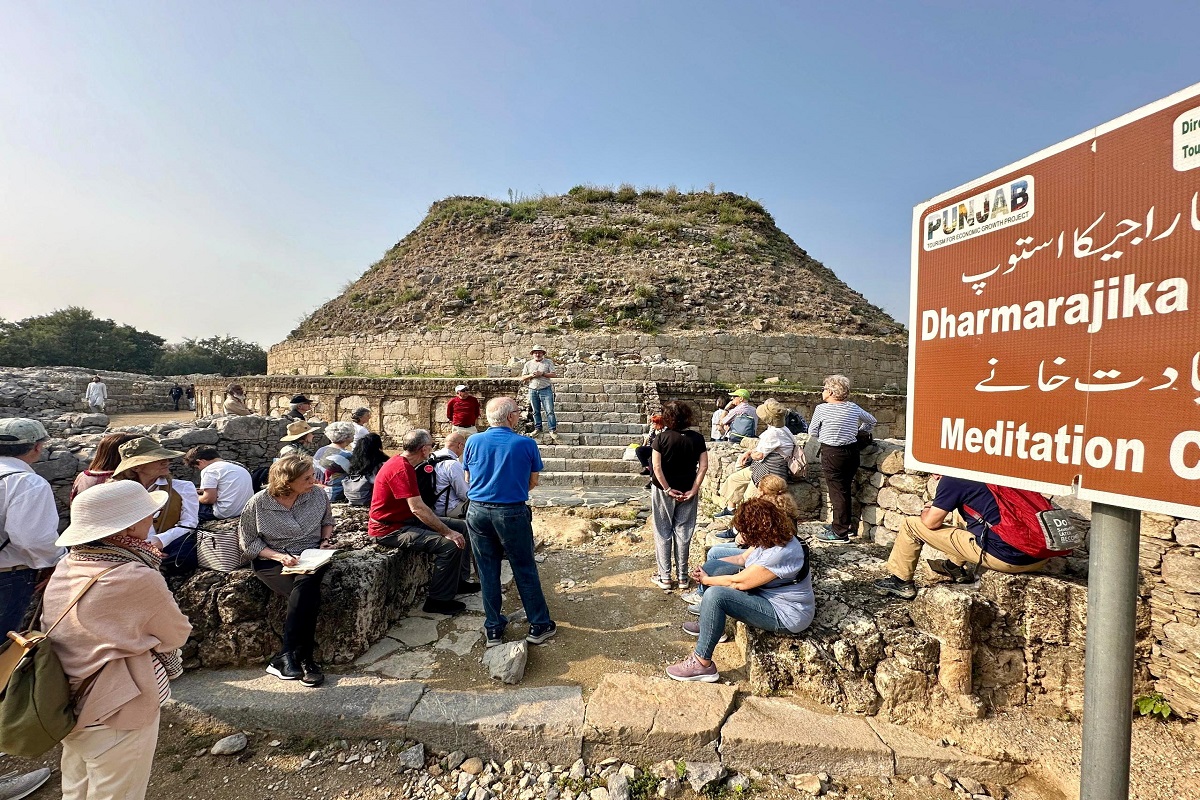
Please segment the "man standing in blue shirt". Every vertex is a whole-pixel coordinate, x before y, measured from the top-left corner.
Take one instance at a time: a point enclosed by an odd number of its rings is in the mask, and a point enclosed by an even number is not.
[[[537,445],[531,438],[516,433],[513,429],[520,417],[516,401],[508,396],[489,400],[485,408],[489,429],[468,439],[462,460],[469,480],[467,522],[471,536],[471,544],[481,585],[488,648],[501,644],[508,619],[503,615],[500,579],[500,561],[506,554],[530,625],[526,641],[541,645],[557,633],[556,624],[551,620],[534,558],[532,511],[527,504],[530,490],[536,486],[543,465]]]

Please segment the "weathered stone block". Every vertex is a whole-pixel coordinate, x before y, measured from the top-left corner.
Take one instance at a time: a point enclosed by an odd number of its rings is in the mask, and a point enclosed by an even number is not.
[[[1163,556],[1161,570],[1163,581],[1175,590],[1195,594],[1200,594],[1200,553],[1189,548],[1177,548],[1168,552]]]

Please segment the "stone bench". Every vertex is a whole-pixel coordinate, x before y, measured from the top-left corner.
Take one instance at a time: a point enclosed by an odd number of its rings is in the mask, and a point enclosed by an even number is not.
[[[393,623],[424,593],[432,573],[431,557],[405,550],[390,550],[371,543],[366,535],[366,509],[338,508],[334,542],[341,550],[333,560],[323,580],[317,628],[318,658],[327,664],[350,664],[384,635]],[[287,601],[273,593],[246,567],[227,574],[203,569],[183,580],[173,578],[170,582],[180,607],[192,623],[193,633],[184,649],[185,667],[260,666],[281,649],[281,636]]]

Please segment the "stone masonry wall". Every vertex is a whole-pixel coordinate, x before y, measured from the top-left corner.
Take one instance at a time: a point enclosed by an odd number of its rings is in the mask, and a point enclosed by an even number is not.
[[[285,341],[270,348],[268,359],[269,374],[322,375],[340,372],[381,375],[398,374],[471,374],[504,377],[513,376],[533,344],[544,343],[555,362],[563,366],[565,377],[585,379],[684,381],[713,381],[725,383],[753,383],[775,375],[787,382],[817,387],[830,372],[858,376],[864,391],[878,391],[890,386],[904,386],[907,376],[907,351],[904,345],[871,339],[829,338],[788,334],[737,333],[609,334],[500,335],[447,329],[418,333],[391,331],[376,334]]]
[[[151,376],[129,373],[105,371],[92,371],[76,367],[19,368],[0,367],[0,417],[56,417],[66,412],[82,412],[88,409],[83,393],[93,376],[98,374],[104,382],[108,392],[107,413],[123,413],[173,410],[173,403],[167,395],[174,382],[184,386],[197,376]]]
[[[1042,573],[1010,576],[986,571],[975,589],[942,584],[924,590],[913,603],[881,603],[860,573],[883,577],[883,562],[905,516],[918,515],[936,491],[936,478],[904,469],[904,443],[886,439],[865,450],[853,493],[859,540],[847,546],[818,547],[814,554],[818,613],[812,629],[795,639],[745,631],[738,634],[748,652],[751,684],[756,691],[769,692],[790,687],[838,708],[902,719],[928,704],[999,710],[1024,705],[1081,713],[1086,629],[1087,545],[1066,558],[1052,559]],[[1188,719],[1200,716],[1200,522],[1147,513],[1142,515],[1140,601],[1137,622],[1137,694],[1160,691],[1177,714]],[[809,470],[790,491],[804,515],[829,520],[828,499],[809,437],[800,435],[796,442],[809,446]],[[710,443],[710,470],[704,486],[706,500],[714,506],[719,482],[732,471],[741,446]],[[1085,530],[1090,527],[1090,507],[1068,498],[1057,498]],[[928,547],[923,558],[942,557]]]

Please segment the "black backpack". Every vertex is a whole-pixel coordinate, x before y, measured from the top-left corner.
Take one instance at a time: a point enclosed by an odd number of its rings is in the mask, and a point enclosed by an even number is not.
[[[435,508],[436,503],[440,496],[448,492],[450,488],[449,483],[440,493],[436,491],[436,482],[435,469],[437,464],[452,459],[452,455],[432,455],[427,459],[416,465],[415,469],[417,482],[421,498],[431,510]]]
[[[803,416],[797,411],[793,410],[789,410],[785,418],[785,427],[794,435],[808,432],[808,426]]]

